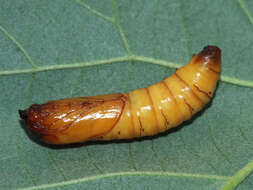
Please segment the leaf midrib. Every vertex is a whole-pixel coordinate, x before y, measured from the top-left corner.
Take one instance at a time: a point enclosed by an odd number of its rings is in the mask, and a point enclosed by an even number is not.
[[[54,65],[44,66],[33,68],[28,69],[6,70],[0,71],[0,76],[9,75],[15,75],[31,73],[35,73],[39,72],[56,70],[71,69],[81,68],[86,67],[95,66],[99,65],[116,63],[123,62],[135,62],[148,63],[157,65],[164,66],[175,69],[180,67],[184,64],[178,64],[174,62],[166,61],[164,60],[151,58],[143,56],[133,55],[129,55],[131,56],[124,56],[112,58],[108,59],[91,61],[75,63],[71,64],[64,64]],[[221,75],[221,79],[220,80],[226,83],[228,83],[239,86],[253,88],[253,81],[251,80],[245,80],[234,77],[230,77],[225,75]]]
[[[198,179],[209,179],[213,180],[224,181],[224,182],[230,179],[232,177],[228,176],[224,176],[212,175],[192,173],[186,173],[166,172],[158,172],[140,171],[137,171],[133,172],[124,172],[110,173],[88,177],[81,178],[73,180],[65,181],[57,183],[47,184],[38,186],[23,188],[17,190],[24,190],[43,189],[57,187],[63,186],[76,184],[84,182],[90,182],[95,180],[99,180],[107,178],[119,177],[120,176],[124,177],[129,176],[150,176],[169,177],[189,178]]]

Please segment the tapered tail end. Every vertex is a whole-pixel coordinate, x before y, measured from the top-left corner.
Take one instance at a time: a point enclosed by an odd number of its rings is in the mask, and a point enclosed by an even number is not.
[[[27,110],[18,110],[21,120],[22,118],[25,122],[27,119],[28,115]]]
[[[217,61],[221,59],[221,49],[219,47],[215,46],[213,46],[209,45],[209,46],[204,47],[200,54],[204,57],[208,57],[210,59],[216,59]],[[220,60],[219,63],[221,63]]]
[[[221,63],[221,50],[220,48],[216,46],[209,45],[205,47],[204,47],[202,51],[198,54],[199,58],[206,61],[210,61],[216,64],[220,65]]]
[[[207,45],[209,46],[205,46],[199,53],[195,55],[191,61],[194,64],[199,64],[203,66],[208,68],[213,71],[219,73],[221,72],[221,65],[222,61],[221,56],[221,50],[219,47],[211,45]]]

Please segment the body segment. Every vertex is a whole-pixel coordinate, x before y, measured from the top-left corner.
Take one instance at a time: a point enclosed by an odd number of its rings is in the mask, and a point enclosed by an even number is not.
[[[82,142],[92,140],[102,140],[125,139],[136,137],[148,136],[156,134],[178,125],[184,121],[189,119],[197,112],[203,108],[205,104],[211,100],[220,76],[221,68],[221,53],[220,49],[214,46],[207,46],[198,54],[193,57],[188,64],[178,69],[169,77],[153,85],[126,93],[67,99],[53,101],[40,105],[33,105],[28,109],[20,112],[20,116],[25,120],[31,130],[41,135],[43,141],[53,144],[62,144]]]

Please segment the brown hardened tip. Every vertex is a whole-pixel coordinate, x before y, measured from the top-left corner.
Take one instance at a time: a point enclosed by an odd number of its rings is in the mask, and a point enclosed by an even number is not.
[[[221,68],[221,49],[216,46],[209,45],[205,47],[204,46],[203,50],[198,53],[193,60],[194,63],[202,64],[203,66],[207,66],[212,69],[218,72],[220,72]]]
[[[199,55],[207,59],[214,59],[220,63],[222,62],[220,62],[221,56],[221,50],[220,48],[216,46],[209,45],[205,47],[204,47],[202,51],[201,51]]]
[[[18,110],[19,114],[22,119],[26,121],[28,116],[27,110]]]

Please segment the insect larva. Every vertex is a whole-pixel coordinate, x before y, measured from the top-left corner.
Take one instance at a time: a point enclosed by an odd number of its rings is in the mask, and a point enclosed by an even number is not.
[[[199,53],[193,56],[188,64],[178,69],[169,77],[153,85],[126,93],[122,93],[87,97],[63,99],[62,100],[50,101],[44,104],[35,104],[26,110],[19,110],[20,117],[24,120],[32,131],[39,134],[44,142],[52,144],[61,144],[74,143],[95,140],[102,140],[125,139],[136,137],[148,136],[156,134],[178,125],[184,121],[189,119],[197,112],[203,108],[205,104],[209,102],[215,90],[217,81],[219,80],[221,69],[221,50],[215,46],[207,46]]]

